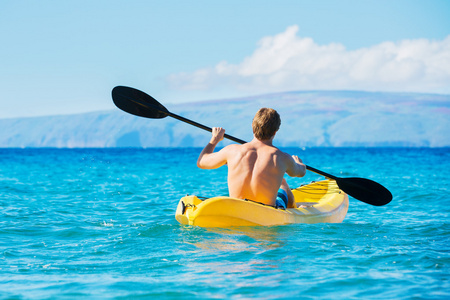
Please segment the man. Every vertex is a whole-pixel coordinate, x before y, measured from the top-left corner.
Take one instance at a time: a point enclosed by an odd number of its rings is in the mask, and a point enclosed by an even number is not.
[[[261,108],[256,114],[252,123],[254,137],[252,141],[241,145],[233,144],[225,147],[221,150],[214,153],[215,146],[223,139],[225,132],[223,128],[213,127],[211,140],[201,152],[197,162],[198,167],[204,169],[214,169],[228,164],[228,185],[230,197],[253,200],[269,205],[284,208],[296,208],[294,197],[286,181],[283,177],[285,173],[292,177],[304,177],[307,168],[297,156],[284,153],[272,145],[273,140],[281,122],[279,114],[273,109],[267,108]]]

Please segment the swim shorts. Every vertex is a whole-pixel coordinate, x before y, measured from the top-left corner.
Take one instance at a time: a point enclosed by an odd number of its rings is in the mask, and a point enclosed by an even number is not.
[[[287,208],[288,200],[288,196],[286,191],[282,189],[279,189],[277,196],[276,203],[276,208],[281,209],[285,209]]]

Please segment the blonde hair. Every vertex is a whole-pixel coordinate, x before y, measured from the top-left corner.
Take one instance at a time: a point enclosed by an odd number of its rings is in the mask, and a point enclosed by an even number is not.
[[[260,140],[268,140],[273,137],[280,127],[281,121],[280,117],[276,110],[269,108],[260,108],[253,119],[252,126],[253,132],[255,137]]]

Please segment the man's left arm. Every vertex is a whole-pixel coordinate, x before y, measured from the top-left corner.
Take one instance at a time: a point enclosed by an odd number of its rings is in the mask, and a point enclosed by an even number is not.
[[[205,147],[200,154],[197,162],[197,166],[202,169],[213,169],[218,168],[227,163],[226,152],[225,148],[218,152],[214,153],[214,150],[218,143],[223,139],[225,132],[224,128],[216,127],[212,127],[212,136],[210,141]]]

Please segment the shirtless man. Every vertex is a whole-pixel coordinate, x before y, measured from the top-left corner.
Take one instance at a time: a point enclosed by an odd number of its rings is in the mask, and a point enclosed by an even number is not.
[[[214,152],[216,145],[224,138],[225,130],[221,127],[213,127],[211,140],[201,152],[197,162],[198,167],[204,169],[214,169],[228,164],[228,185],[230,197],[253,200],[269,205],[286,208],[296,207],[294,197],[286,181],[283,177],[285,173],[292,177],[304,177],[307,168],[297,156],[285,153],[272,145],[273,140],[281,122],[279,114],[275,110],[268,108],[261,108],[256,114],[252,123],[254,137],[251,142],[241,145],[234,144],[226,146],[218,152]]]

